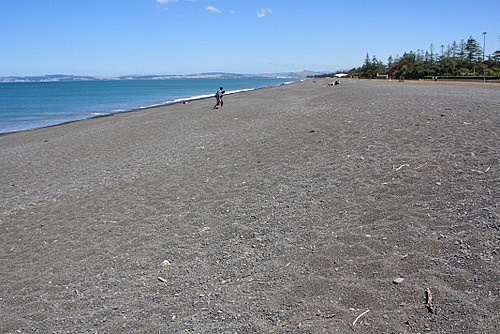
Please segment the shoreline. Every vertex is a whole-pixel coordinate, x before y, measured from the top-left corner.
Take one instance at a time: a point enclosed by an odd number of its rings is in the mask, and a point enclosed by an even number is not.
[[[121,109],[123,108],[113,109],[105,109],[98,111],[83,113],[78,118],[70,117],[65,121],[63,116],[57,121],[53,120],[54,124],[40,125],[48,120],[42,119],[33,121],[33,124],[40,124],[38,125],[29,125],[25,128],[10,130],[3,130],[0,135],[3,135],[17,132],[55,126],[94,118],[105,117],[130,112],[134,112],[159,107],[163,107],[179,103],[184,103],[204,99],[211,98],[214,94],[199,94],[197,95],[185,96],[172,98],[160,103],[147,104],[143,106],[130,107],[137,103],[129,102],[126,103],[129,104],[130,108]],[[298,81],[288,81],[263,87],[247,88],[237,89],[229,91],[225,94],[229,95],[236,93],[271,87],[276,86],[294,83]],[[72,83],[78,84],[82,82],[69,82]],[[43,83],[35,82],[34,84],[45,84]],[[98,83],[102,83],[104,81],[97,81]],[[117,81],[109,81],[115,83]],[[17,125],[11,127],[16,128]]]
[[[1,332],[241,332],[283,333],[288,331],[342,333],[353,330],[368,333],[401,332],[465,333],[499,331],[498,314],[498,244],[499,152],[500,98],[496,87],[486,86],[400,84],[344,80],[337,86],[327,87],[327,79],[311,79],[302,82],[228,95],[222,109],[215,110],[208,99],[118,114],[0,136],[1,175],[0,257],[4,268],[0,273],[2,284]]]
[[[102,114],[80,119],[44,126],[25,129],[11,131],[9,132],[0,132],[0,137],[2,136],[20,132],[23,132],[40,129],[55,127],[78,122],[92,119],[109,117],[125,113],[138,112],[158,108],[162,108],[178,104],[183,104],[186,102],[190,103],[194,101],[205,100],[213,98],[212,95],[205,95],[201,96],[195,96],[177,99],[160,104],[143,107],[135,108],[129,110],[125,110]],[[262,89],[264,89],[297,83],[301,81],[294,82],[290,82],[266,87],[252,88],[232,91],[226,92],[225,96],[236,94]]]

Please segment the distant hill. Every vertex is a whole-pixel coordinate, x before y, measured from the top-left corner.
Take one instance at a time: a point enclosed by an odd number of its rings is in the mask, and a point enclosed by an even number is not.
[[[70,75],[60,74],[37,76],[18,76],[0,77],[0,83],[19,82],[57,82],[80,81],[98,81],[121,80],[163,80],[185,78],[238,78],[251,78],[255,77],[278,78],[283,78],[300,79],[316,75],[322,74],[327,72],[317,72],[305,70],[300,72],[272,73],[252,74],[242,74],[217,72],[183,75],[131,75],[115,77],[89,76]]]

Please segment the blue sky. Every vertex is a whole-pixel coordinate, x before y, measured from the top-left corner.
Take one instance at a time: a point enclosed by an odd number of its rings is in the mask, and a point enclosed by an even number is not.
[[[412,1],[396,0],[217,0],[1,0],[0,7],[0,76],[21,76],[51,74],[66,74],[112,76],[139,74],[186,74],[218,71],[240,73],[261,73],[309,70],[334,71],[361,66],[367,53],[385,62],[390,55],[395,56],[411,50],[429,50],[431,42],[439,53],[442,46],[472,36],[483,46],[483,31],[487,32],[486,39],[486,55],[500,49],[500,0],[426,0]]]

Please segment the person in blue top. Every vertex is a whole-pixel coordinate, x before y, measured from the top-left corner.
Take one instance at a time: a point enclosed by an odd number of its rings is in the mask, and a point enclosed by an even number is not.
[[[218,109],[220,105],[220,108],[223,108],[223,101],[222,99],[225,92],[223,89],[223,87],[220,87],[218,91],[217,91],[215,95],[216,101],[216,105],[215,103],[214,109]]]

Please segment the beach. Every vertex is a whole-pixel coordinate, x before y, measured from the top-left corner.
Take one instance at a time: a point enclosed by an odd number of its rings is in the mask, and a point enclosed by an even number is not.
[[[328,79],[308,79],[302,82],[224,96],[224,109],[213,110],[214,98],[119,114],[0,136],[2,215],[0,219],[1,257],[0,329],[2,333],[460,333],[499,333],[499,225],[500,89],[498,85],[342,80],[340,86],[328,87]]]

